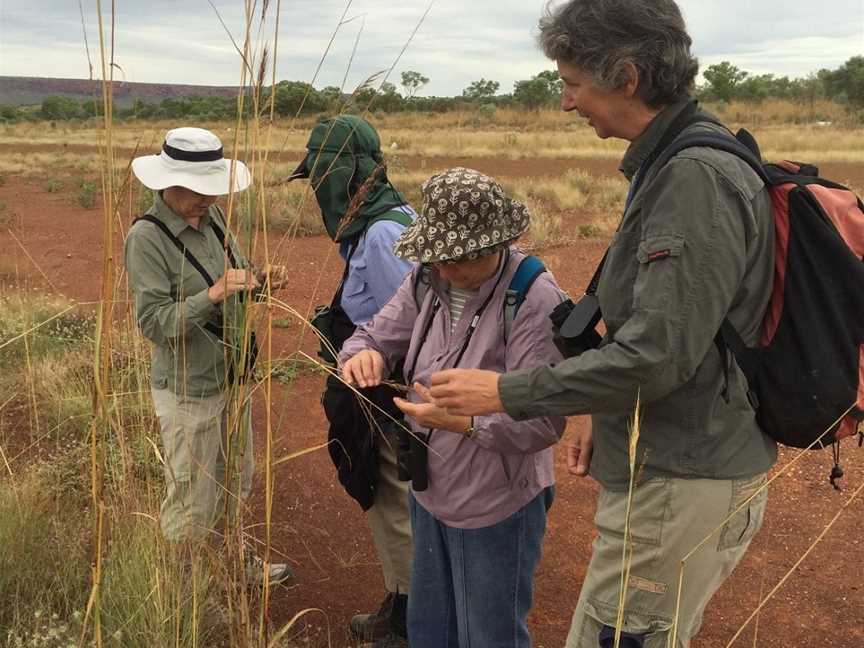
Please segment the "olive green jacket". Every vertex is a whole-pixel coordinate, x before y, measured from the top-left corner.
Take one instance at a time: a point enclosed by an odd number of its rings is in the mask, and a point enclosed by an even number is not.
[[[776,444],[759,429],[746,394],[746,379],[733,362],[725,397],[721,355],[713,341],[726,315],[748,345],[756,343],[773,279],[773,224],[769,197],[761,181],[748,165],[731,154],[707,148],[689,148],[677,154],[662,169],[652,168],[625,214],[611,244],[597,292],[607,331],[600,347],[555,365],[509,373],[501,377],[498,390],[507,412],[517,420],[555,414],[592,414],[594,449],[590,472],[606,489],[628,488],[628,433],[638,396],[642,414],[637,463],[640,481],[655,476],[726,479],[753,475],[766,471],[776,460]],[[622,162],[621,170],[630,181],[687,102],[666,107],[630,146]],[[720,126],[699,124],[684,130],[688,134],[705,128],[720,130]]]
[[[234,297],[228,299],[226,304],[212,304],[207,294],[208,285],[202,276],[155,224],[139,220],[129,230],[125,244],[125,264],[138,325],[143,335],[154,343],[152,358],[152,386],[156,389],[169,389],[179,395],[195,398],[214,395],[222,389],[226,375],[226,356],[222,341],[203,328],[206,323],[221,321],[224,309],[239,309]],[[225,224],[218,208],[214,205],[202,219],[198,229],[193,228],[171,210],[158,195],[148,213],[166,223],[169,229],[187,248],[215,281],[225,273],[227,256],[211,225],[211,218],[225,231]],[[239,249],[232,241],[232,250],[239,266],[247,265]]]

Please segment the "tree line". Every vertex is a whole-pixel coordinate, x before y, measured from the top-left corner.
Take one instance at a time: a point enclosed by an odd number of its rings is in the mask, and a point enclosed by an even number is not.
[[[263,90],[258,106],[262,112],[269,112],[271,91],[275,113],[282,117],[343,112],[443,112],[460,109],[475,109],[492,112],[499,107],[515,107],[531,110],[556,106],[560,101],[562,83],[554,70],[543,71],[529,79],[516,81],[510,93],[499,93],[499,82],[482,78],[469,84],[458,97],[422,97],[422,91],[430,79],[417,71],[407,70],[401,73],[401,93],[395,84],[386,81],[377,86],[367,84],[348,96],[339,87],[329,86],[319,90],[305,82],[285,80]],[[726,61],[709,66],[703,71],[704,83],[696,90],[699,99],[726,102],[736,100],[759,102],[772,97],[804,103],[823,98],[831,99],[857,109],[864,108],[864,55],[851,58],[835,70],[824,69],[802,78],[749,73]],[[227,119],[236,115],[237,99],[212,96],[191,96],[165,99],[157,103],[138,98],[129,107],[114,109],[117,119],[194,119],[202,121]],[[38,109],[0,105],[0,121],[17,121],[23,119],[42,119],[56,121],[93,118],[102,114],[102,102],[93,100],[81,102],[65,96],[48,96]],[[248,96],[244,104],[246,111],[252,110],[253,103]]]

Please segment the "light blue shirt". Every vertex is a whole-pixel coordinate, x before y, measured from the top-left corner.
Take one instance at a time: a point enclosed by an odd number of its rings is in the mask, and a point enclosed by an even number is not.
[[[369,322],[378,311],[389,301],[413,266],[411,262],[401,260],[393,254],[393,245],[405,228],[402,224],[387,220],[380,220],[372,225],[359,240],[357,249],[351,257],[348,274],[342,293],[341,306],[353,323],[359,325]],[[416,214],[410,206],[404,205],[395,209],[416,219]],[[343,259],[347,258],[349,248],[347,242],[343,242],[339,248]]]

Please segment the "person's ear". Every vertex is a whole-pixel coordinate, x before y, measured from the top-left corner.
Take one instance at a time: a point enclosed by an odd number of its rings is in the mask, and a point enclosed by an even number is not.
[[[640,76],[639,69],[631,60],[627,60],[621,63],[620,77],[622,81],[621,89],[628,98],[636,96],[640,81]]]

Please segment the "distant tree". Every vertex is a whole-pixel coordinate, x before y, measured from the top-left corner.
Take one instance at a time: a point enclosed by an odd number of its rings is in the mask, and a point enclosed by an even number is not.
[[[705,90],[712,97],[721,101],[728,102],[735,98],[737,86],[746,79],[749,74],[745,71],[741,70],[727,61],[709,66],[703,73],[703,75],[708,84]]]
[[[539,73],[535,78],[544,79],[547,83],[551,92],[553,94],[555,101],[559,100],[563,89],[563,82],[560,78],[558,72],[555,70],[546,70]]]
[[[321,100],[327,105],[327,110],[330,112],[337,112],[344,101],[343,94],[340,88],[335,86],[327,86],[320,91]]]
[[[491,98],[498,92],[500,86],[499,82],[491,80],[486,80],[482,78],[478,81],[472,82],[467,88],[463,90],[462,95],[465,99],[479,101]]]
[[[159,114],[159,106],[155,103],[146,101],[140,98],[136,98],[128,112],[128,116],[140,119],[151,119],[156,118]]]
[[[855,56],[846,61],[840,68],[832,71],[821,71],[820,75],[824,82],[826,93],[829,97],[859,105],[864,105],[864,56]]]
[[[782,91],[773,75],[769,74],[764,75],[747,76],[739,83],[735,86],[734,93],[734,97],[742,99],[746,101],[761,101],[769,97],[783,97]]]
[[[165,98],[160,103],[160,113],[165,117],[171,119],[183,118],[190,115],[192,106],[184,98]]]
[[[356,91],[349,99],[346,108],[349,112],[358,113],[370,110],[388,112],[396,112],[406,109],[406,100],[398,93],[394,84],[385,81],[379,88],[371,87],[364,87]]]
[[[101,98],[99,99],[93,99],[81,102],[80,105],[80,116],[87,118],[99,117],[104,115],[104,104]],[[112,109],[116,117],[117,114],[117,109],[115,104],[112,104]]]
[[[81,116],[81,108],[78,102],[68,97],[52,95],[45,98],[42,102],[40,113],[44,119],[55,120],[64,120],[73,119]]]
[[[529,80],[518,81],[514,84],[513,101],[527,108],[535,110],[545,105],[553,104],[560,100],[561,88],[561,82],[557,74],[553,71],[543,71]]]
[[[0,104],[0,121],[4,122],[8,122],[17,121],[21,116],[21,115],[17,107],[10,105]]]
[[[297,81],[281,81],[275,87],[275,111],[281,116],[294,116],[302,108],[302,114],[318,113],[325,111],[329,108],[327,98],[323,96],[308,83]]]
[[[378,90],[374,105],[375,108],[386,112],[396,112],[405,108],[405,99],[398,93],[395,85],[385,81]]]
[[[798,101],[804,103],[809,103],[812,108],[817,98],[825,96],[825,88],[823,79],[816,73],[811,73],[806,77],[793,79],[790,83],[789,96]]]
[[[429,79],[418,72],[409,70],[401,72],[401,85],[405,90],[405,94],[408,99],[412,99],[419,90],[429,82]]]

